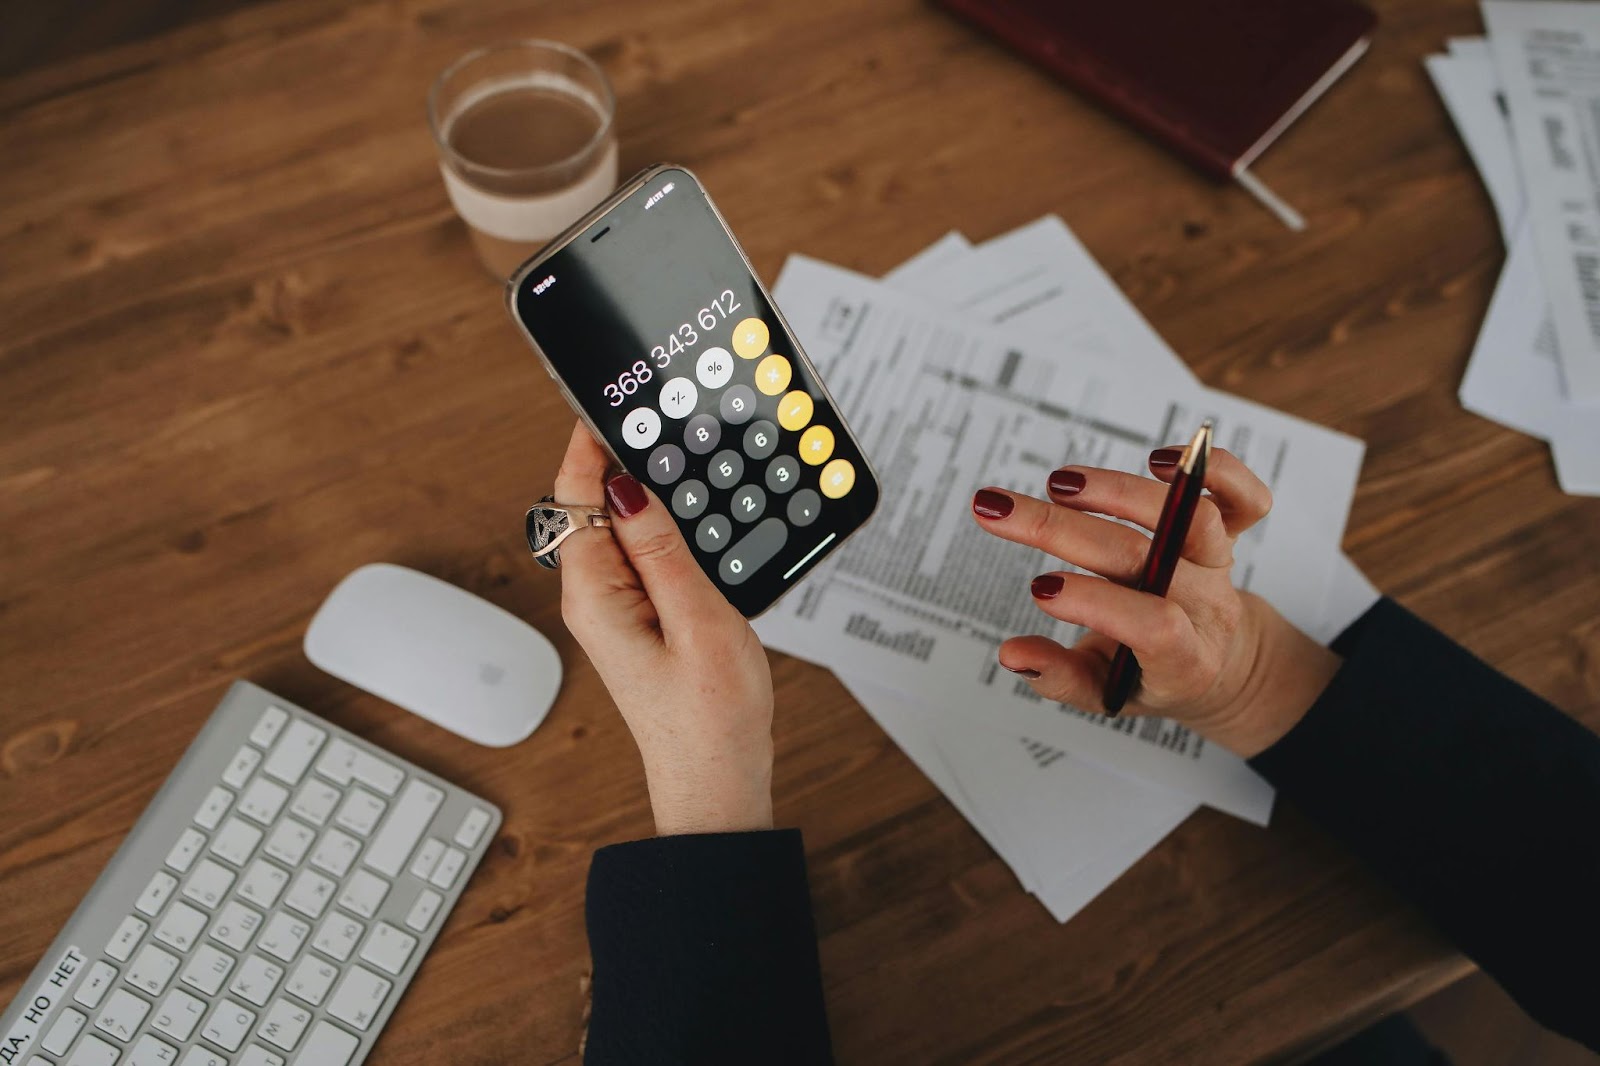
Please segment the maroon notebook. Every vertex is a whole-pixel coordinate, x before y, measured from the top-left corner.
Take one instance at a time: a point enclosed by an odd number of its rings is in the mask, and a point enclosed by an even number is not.
[[[1090,95],[1183,155],[1203,170],[1225,179],[1235,177],[1364,52],[1376,19],[1372,12],[1351,0],[935,0],[1039,66]]]

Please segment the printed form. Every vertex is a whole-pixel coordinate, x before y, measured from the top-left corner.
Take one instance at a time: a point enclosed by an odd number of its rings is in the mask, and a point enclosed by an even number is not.
[[[973,720],[1034,739],[1260,823],[1270,811],[1271,790],[1239,760],[1175,723],[1150,718],[1108,719],[1046,702],[995,663],[994,647],[1008,635],[1038,631],[1070,645],[1078,630],[1040,614],[1025,592],[1029,578],[1060,565],[1043,554],[983,534],[969,516],[970,494],[985,483],[1037,494],[1050,470],[1070,462],[1142,472],[1150,449],[1188,435],[1203,417],[1216,419],[1220,441],[1262,475],[1279,498],[1279,510],[1239,540],[1236,581],[1270,598],[1290,619],[1308,630],[1320,624],[1362,451],[1360,442],[1267,409],[1094,353],[1039,352],[1038,340],[979,325],[852,272],[794,256],[779,281],[776,296],[876,467],[884,492],[878,516],[756,627],[769,646],[837,668],[842,675],[889,677],[904,694],[945,706],[984,708]]]

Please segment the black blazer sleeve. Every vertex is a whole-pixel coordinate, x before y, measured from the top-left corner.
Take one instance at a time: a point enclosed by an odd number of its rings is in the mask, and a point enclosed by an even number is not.
[[[592,1008],[585,1061],[589,1066],[754,1063],[807,1066],[832,1062],[801,835],[797,830],[667,837],[610,846],[597,852],[589,869],[587,923],[593,963]]]
[[[1416,905],[1542,1024],[1600,1051],[1600,739],[1556,708],[1504,677],[1391,601],[1380,601],[1333,644],[1346,660],[1332,683],[1300,723],[1283,739],[1251,761],[1281,792],[1339,838]]]

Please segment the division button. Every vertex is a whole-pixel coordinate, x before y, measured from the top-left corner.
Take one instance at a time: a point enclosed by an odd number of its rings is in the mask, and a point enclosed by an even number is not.
[[[784,395],[778,406],[778,421],[783,430],[798,431],[804,428],[810,421],[814,412],[814,402],[809,394],[801,390],[795,390]]]
[[[686,460],[683,450],[673,443],[659,445],[651,454],[648,461],[648,471],[650,479],[661,486],[671,484],[681,477],[685,468]]]
[[[802,435],[799,448],[800,459],[809,465],[816,466],[820,465],[828,460],[834,450],[834,436],[831,430],[826,426],[818,424],[809,427]]]
[[[847,459],[839,458],[828,463],[821,472],[821,492],[830,499],[842,498],[852,489],[855,478],[855,472],[852,464]]]
[[[695,537],[697,546],[703,551],[710,553],[721,551],[728,545],[732,536],[732,524],[725,515],[713,514],[703,519],[696,530]]]
[[[703,352],[697,361],[696,372],[700,385],[708,389],[720,389],[729,382],[733,371],[733,357],[726,349],[719,347],[712,347]]]
[[[780,518],[767,518],[759,524],[724,556],[717,567],[719,576],[727,585],[739,585],[770,560],[783,548],[788,536],[788,527]]]
[[[662,412],[670,418],[684,418],[694,413],[698,400],[698,391],[693,381],[687,377],[677,377],[668,381],[662,386],[659,401]]]
[[[707,454],[715,449],[720,440],[721,432],[721,423],[714,415],[705,413],[694,416],[685,427],[685,445],[690,452],[696,454]]]
[[[735,493],[731,506],[731,510],[735,520],[748,524],[756,521],[764,511],[766,502],[765,492],[759,487],[754,485],[744,485]]]
[[[744,471],[744,459],[739,453],[730,449],[725,449],[712,456],[708,472],[708,477],[712,485],[719,489],[728,489],[739,483]]]
[[[766,349],[769,339],[769,330],[765,323],[758,317],[750,317],[740,321],[734,328],[733,343],[734,351],[743,359],[753,359],[761,355]]]
[[[740,425],[750,420],[755,414],[757,401],[755,392],[748,385],[740,384],[732,387],[722,394],[719,404],[720,413],[723,421],[731,425]]]
[[[660,416],[651,408],[639,407],[630,412],[623,421],[622,434],[624,440],[631,448],[642,449],[650,447],[659,437],[661,426]]]
[[[674,512],[679,518],[687,520],[699,517],[705,510],[709,501],[709,490],[704,483],[696,479],[690,479],[679,484],[672,494],[671,505]]]
[[[766,395],[776,396],[788,388],[792,378],[792,367],[788,360],[777,354],[772,354],[763,359],[756,367],[756,388]]]
[[[772,455],[777,446],[778,432],[777,427],[767,420],[758,420],[750,425],[744,434],[743,443],[745,452],[753,459],[760,460],[765,459]]]
[[[800,465],[794,457],[785,455],[774,459],[767,468],[765,475],[765,482],[768,489],[775,494],[784,494],[795,488],[799,481]]]
[[[790,499],[787,508],[787,516],[790,523],[798,528],[808,526],[815,521],[820,511],[821,500],[816,491],[809,488],[799,489]]]

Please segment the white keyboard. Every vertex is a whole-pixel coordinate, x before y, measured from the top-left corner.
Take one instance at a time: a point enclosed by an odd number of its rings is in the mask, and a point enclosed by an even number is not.
[[[501,823],[499,809],[246,682],[235,683],[0,1020],[0,1062],[14,1066],[350,1066],[365,1058]]]

